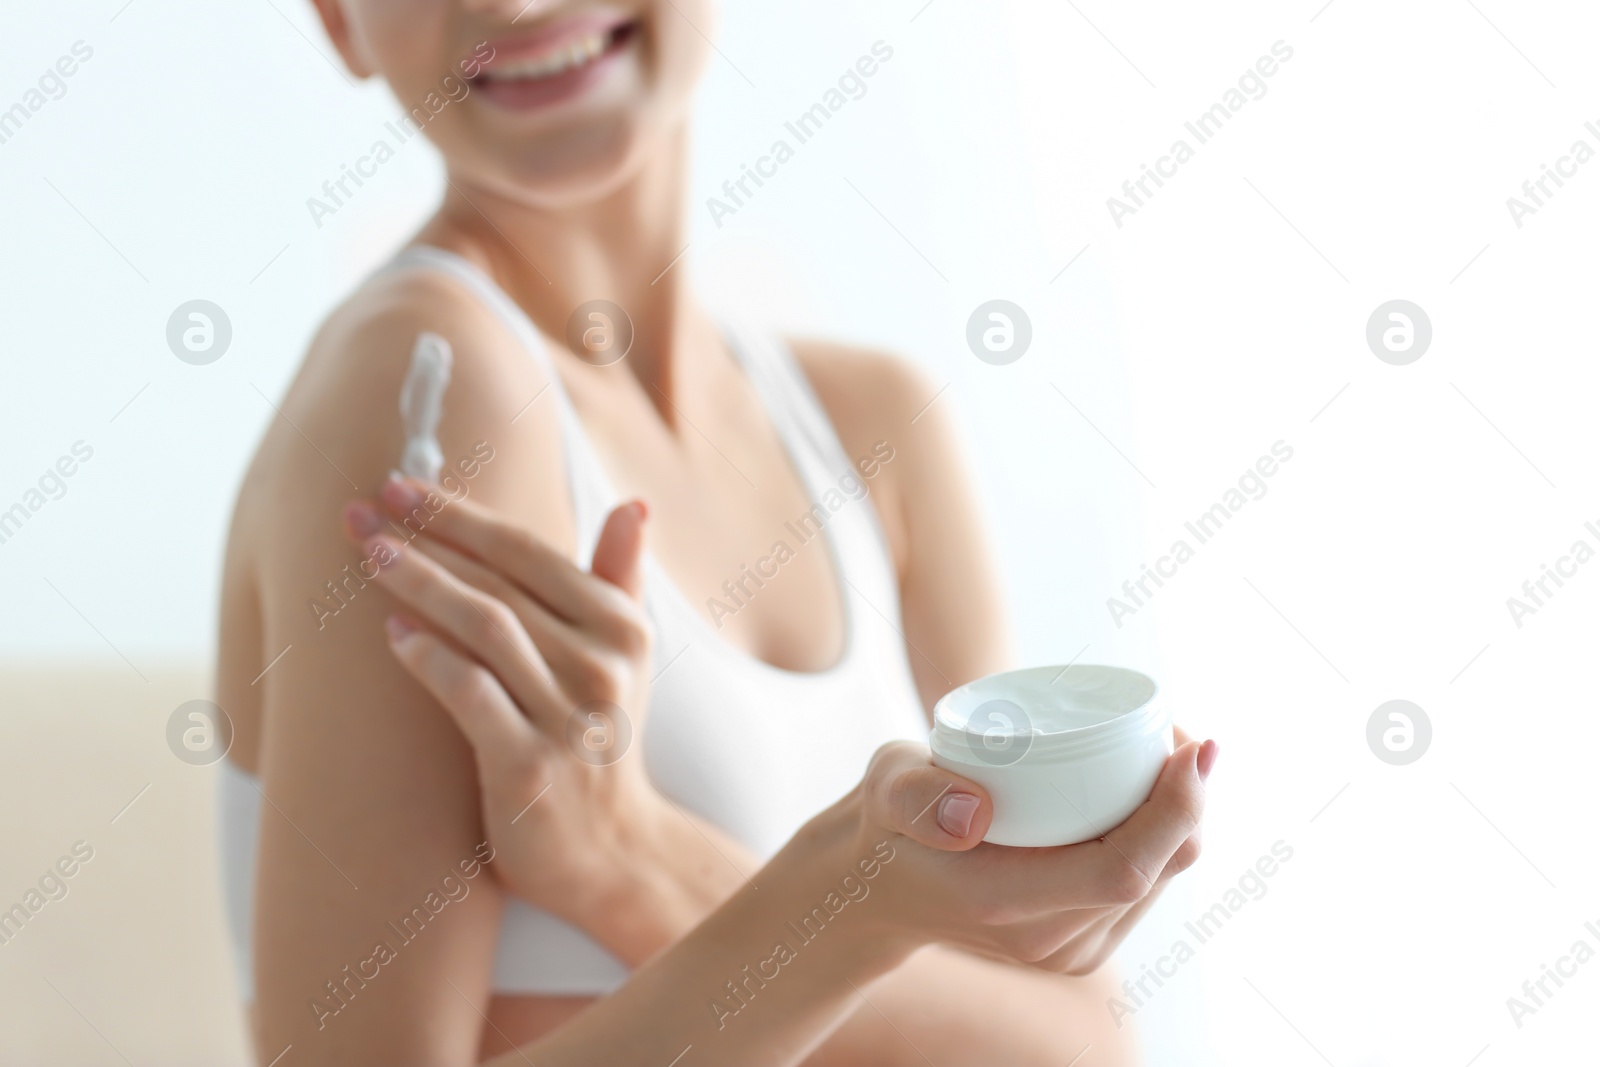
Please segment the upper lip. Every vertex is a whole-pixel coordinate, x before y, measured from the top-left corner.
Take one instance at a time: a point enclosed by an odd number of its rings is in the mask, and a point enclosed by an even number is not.
[[[489,40],[493,55],[481,65],[481,71],[491,70],[500,65],[533,59],[569,46],[579,39],[594,34],[608,34],[634,20],[625,14],[593,12],[576,15],[558,20],[528,32]]]

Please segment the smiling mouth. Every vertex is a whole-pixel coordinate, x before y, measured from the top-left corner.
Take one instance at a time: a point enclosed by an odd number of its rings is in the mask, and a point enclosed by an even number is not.
[[[528,56],[505,60],[485,69],[472,82],[487,87],[529,86],[552,83],[583,72],[620,51],[637,35],[637,22],[626,22],[607,29],[597,29],[574,36],[553,47]]]

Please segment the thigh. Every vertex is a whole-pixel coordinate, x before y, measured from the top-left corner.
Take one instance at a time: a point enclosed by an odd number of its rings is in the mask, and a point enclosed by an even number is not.
[[[864,991],[872,1004],[845,1025],[876,1026],[881,1063],[923,1064],[931,1056],[942,1067],[991,1067],[995,1064],[1049,1067],[1131,1067],[1141,1062],[1134,1026],[1128,1021],[1119,1029],[1108,1008],[1109,997],[1119,995],[1117,974],[1108,965],[1085,977],[1064,976],[985,959],[937,946],[918,953],[903,966]]]

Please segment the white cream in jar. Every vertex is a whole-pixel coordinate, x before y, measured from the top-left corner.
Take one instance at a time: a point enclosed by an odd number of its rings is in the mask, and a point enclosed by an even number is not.
[[[1040,847],[1070,844],[1100,837],[1131,815],[1147,797],[1173,747],[1172,724],[1152,678],[1134,670],[1108,666],[1074,665],[1030,668],[987,676],[951,691],[937,702],[930,742],[935,764],[984,786],[993,801],[994,817],[984,840],[1003,845]]]

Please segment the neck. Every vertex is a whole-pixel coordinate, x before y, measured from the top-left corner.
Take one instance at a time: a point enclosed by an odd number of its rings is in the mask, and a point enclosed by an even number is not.
[[[552,208],[531,205],[460,174],[450,173],[443,206],[419,237],[477,261],[563,353],[571,312],[585,301],[604,299],[623,307],[633,325],[634,339],[624,364],[670,421],[671,401],[679,383],[679,353],[701,350],[710,325],[692,304],[681,254],[687,241],[682,206],[685,185],[684,136],[680,135],[618,188],[598,200],[575,206]],[[575,370],[588,366],[574,356],[562,364]]]

